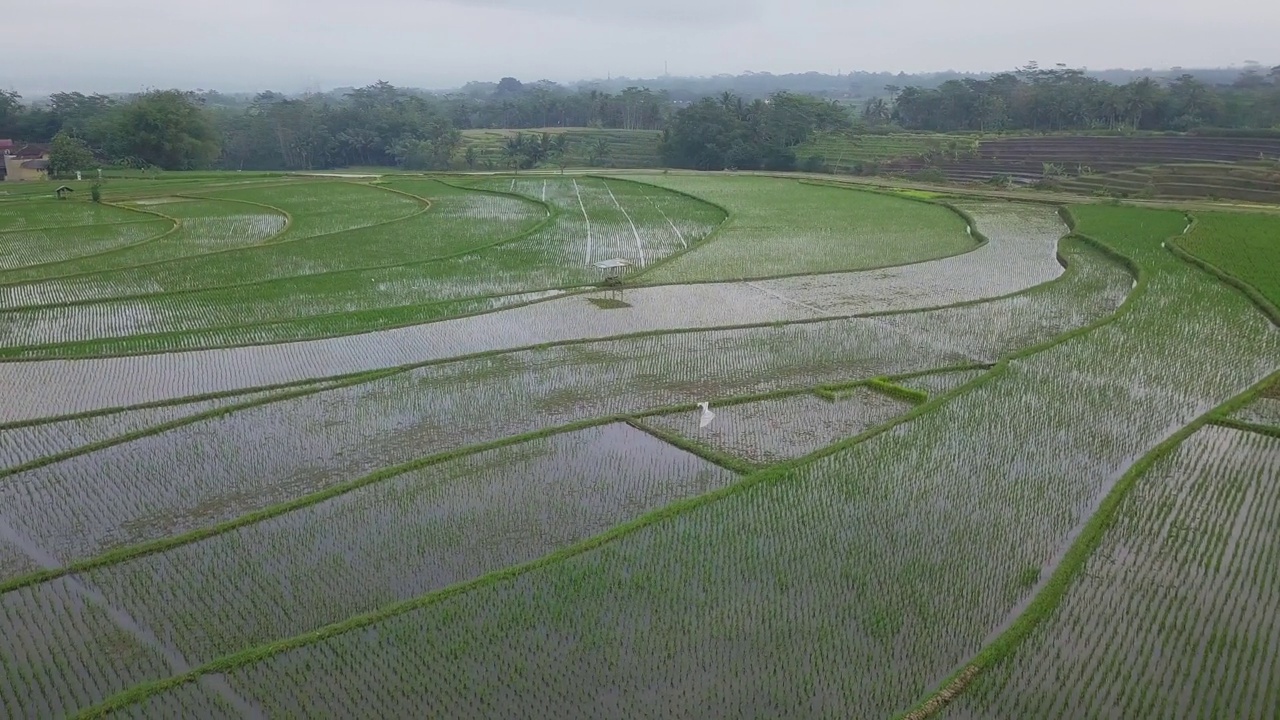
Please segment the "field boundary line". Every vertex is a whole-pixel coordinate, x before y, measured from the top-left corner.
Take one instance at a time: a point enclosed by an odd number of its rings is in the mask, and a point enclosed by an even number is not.
[[[508,353],[538,350],[554,347],[606,341],[635,339],[649,336],[744,329],[844,320],[888,317],[966,307],[999,301],[1027,294],[1073,277],[1078,270],[1059,253],[1058,260],[1066,268],[1059,276],[1035,285],[992,297],[972,299],[933,306],[826,316],[784,321],[769,321],[735,325],[649,330],[626,334],[572,339],[481,352],[396,366],[406,369]],[[595,287],[548,288],[565,291],[563,295],[539,298],[522,303],[424,322],[416,321],[372,329],[300,339],[218,344],[196,348],[169,350],[143,350],[124,353],[23,356],[14,354],[35,349],[54,349],[99,344],[105,341],[124,341],[134,338],[158,337],[159,335],[138,335],[49,345],[0,348],[0,362],[43,362],[68,359],[102,359],[144,356],[172,352],[194,352],[245,347],[258,347],[356,336],[499,312],[548,301],[598,291]],[[1072,237],[1094,245],[1109,257],[1119,259],[1136,279],[1138,275],[1127,259],[1085,236],[1073,233],[1059,239],[1059,244]],[[177,331],[163,336],[183,337],[206,331]],[[251,327],[251,325],[237,325],[209,330]],[[314,382],[325,378],[310,378],[299,382]]]
[[[640,285],[652,287],[766,280],[808,276],[866,272],[905,267],[943,260],[967,254],[980,249],[989,242],[987,236],[982,233],[971,216],[964,211],[947,203],[931,199],[909,197],[886,191],[871,190],[845,185],[814,182],[807,182],[805,178],[793,178],[775,175],[763,175],[780,180],[793,179],[801,184],[857,192],[864,192],[944,207],[961,217],[972,230],[973,246],[964,251],[921,260],[864,267],[789,273],[761,276],[745,276],[731,279],[689,280],[678,282],[636,283]],[[693,247],[687,248],[686,252],[706,246],[712,239],[718,239],[723,230],[731,230],[735,215],[721,204],[683,191],[635,178],[604,175],[588,175],[602,179],[617,180],[686,196],[720,209],[726,216],[715,230]],[[642,272],[633,274],[630,279],[637,278],[685,254],[679,251],[661,260]]]
[[[590,265],[592,253],[592,234],[590,220],[584,204],[576,178],[575,177],[572,181],[575,190],[575,194],[584,218],[586,229],[587,242],[585,254],[584,265]],[[513,191],[515,186],[513,179]]]
[[[642,242],[637,229],[631,217],[624,207],[622,206],[609,186],[607,181],[602,179],[601,181],[617,208],[621,211],[631,227],[637,247],[640,264],[642,271],[646,266]]]
[[[1267,378],[1171,434],[1131,465],[1101,500],[1096,510],[1083,524],[1075,539],[1067,548],[1041,589],[997,637],[983,646],[975,656],[907,710],[894,716],[894,720],[925,720],[941,710],[981,673],[1012,654],[1033,630],[1055,610],[1075,577],[1101,541],[1102,535],[1113,520],[1121,502],[1138,477],[1153,463],[1197,430],[1222,415],[1245,404],[1280,377],[1280,370]],[[1092,243],[1115,257],[1124,258],[1127,265],[1137,271],[1137,282],[1118,311],[1106,320],[1108,324],[1131,312],[1134,301],[1146,294],[1150,274],[1136,262],[1107,243],[1077,231],[1078,224],[1069,207],[1063,206],[1060,213],[1073,235]]]
[[[692,441],[676,442],[664,431],[658,431],[646,422],[647,418],[697,410],[696,403],[682,403],[622,414],[606,415],[455,448],[384,467],[366,475],[213,525],[177,535],[119,548],[51,570],[40,571],[14,577],[0,583],[0,594],[72,574],[112,565],[180,547],[308,507],[422,468],[490,450],[607,424],[626,423],[707,461],[745,475],[770,467],[738,459]],[[378,372],[350,378],[345,381],[259,399],[160,424],[32,462],[29,467],[3,472],[0,476],[47,465],[80,455],[246,409],[380,380],[406,372]],[[811,394],[822,386],[810,386],[728,397],[717,401],[717,406],[722,407]],[[971,368],[964,366],[947,366],[887,377],[895,379],[920,376]],[[867,386],[873,378],[840,383],[842,388]]]
[[[1273,382],[1280,379],[1279,369],[1242,393],[1230,399],[1175,431],[1132,464],[1103,498],[1098,509],[1086,522],[1039,593],[1032,598],[1022,613],[992,641],[980,650],[976,656],[908,711],[895,716],[895,720],[926,720],[948,705],[980,674],[1012,656],[1037,627],[1051,617],[1072,585],[1073,581],[1101,543],[1106,531],[1114,524],[1123,503],[1133,486],[1158,461],[1179,447],[1183,442],[1205,426],[1214,423],[1220,415],[1238,409],[1254,399]]]
[[[1280,439],[1280,426],[1244,421],[1235,418],[1223,416],[1219,416],[1211,420],[1211,424],[1230,429],[1263,435]]]
[[[145,427],[135,431],[79,446],[52,455],[44,456],[7,468],[0,468],[0,481],[14,475],[54,464],[69,459],[165,432],[188,425],[225,416],[232,413],[273,403],[374,381],[399,374],[405,371],[395,370],[391,371],[376,371],[338,382],[322,382],[294,389],[283,389],[266,397],[233,404]],[[19,428],[54,423],[59,419],[15,426]],[[129,410],[110,410],[96,415],[108,415]],[[193,400],[170,405],[188,404],[203,400]],[[15,429],[14,425],[0,429]],[[0,593],[4,592],[2,583],[0,583]],[[257,394],[252,391],[243,394]]]
[[[348,232],[373,228],[413,218],[426,212],[427,208],[419,206],[413,213],[363,226],[317,234],[295,239],[279,240],[270,243],[223,249],[162,260],[157,260],[105,270],[86,271],[46,277],[34,282],[43,282],[127,271],[198,258],[203,258],[237,252],[253,252],[312,239],[329,237]],[[188,290],[174,290],[158,293],[124,295],[90,301],[77,301],[69,303],[22,306],[7,309],[12,310],[70,306],[112,300],[127,300],[156,295],[163,295],[192,291]],[[240,200],[203,195],[185,194],[179,196],[194,200],[235,203],[245,202]],[[339,184],[369,187],[377,190],[380,186],[358,183],[323,181],[309,182],[305,181],[279,185],[294,187],[307,184]],[[4,285],[28,284],[33,280],[16,283],[0,283]],[[206,290],[232,286],[215,286],[211,288],[199,288]],[[177,218],[160,215],[177,223]],[[160,214],[148,209],[138,211]],[[161,238],[155,238],[148,242],[155,242]],[[412,197],[417,197],[406,193],[400,193]]]
[[[617,526],[603,533],[532,561],[489,573],[466,582],[393,604],[322,627],[300,635],[247,649],[212,661],[184,675],[139,684],[81,712],[77,717],[96,718],[136,703],[161,692],[193,681],[206,674],[228,671],[414,610],[435,604],[448,598],[519,576],[583,554],[649,526],[745,491],[760,484],[781,481],[793,470],[852,447],[934,411],[955,398],[1002,376],[1014,360],[1032,355],[1093,331],[1115,321],[1131,310],[1133,302],[1146,291],[1146,274],[1140,274],[1137,282],[1118,310],[1091,323],[1037,344],[1021,349],[998,361],[984,374],[936,396],[889,421],[871,427],[859,434],[824,447],[802,457],[783,462],[747,476],[738,482],[707,494],[681,500]],[[907,374],[913,377],[930,372]]]
[[[413,261],[333,270],[205,287],[176,289],[157,292],[132,294],[37,305],[15,306],[4,311],[20,311],[81,306],[142,299],[156,299],[238,288],[255,287],[304,279],[403,267],[408,268],[446,261],[523,239],[529,235],[544,228],[550,222],[550,218],[541,218],[539,222],[514,235],[489,243],[454,252]],[[423,215],[426,209],[411,215],[367,226],[289,240],[270,242],[197,254],[108,270],[90,272],[85,275],[131,270],[165,263],[205,257],[232,252],[260,250],[313,239],[330,237],[407,220]],[[479,189],[464,188],[442,183],[466,192],[486,192]],[[59,276],[36,281],[57,280],[75,276]],[[221,199],[192,196],[192,199],[222,201]],[[537,202],[522,196],[516,196],[523,201]],[[247,202],[237,200],[227,202]]]
[[[96,258],[131,249],[152,243],[176,231],[173,223],[178,223],[177,219],[160,216],[154,219],[146,220],[137,220],[115,223],[106,223],[76,226],[72,228],[130,225],[143,225],[149,223],[159,223],[166,220],[171,223],[170,227],[154,236],[138,241],[101,251],[73,257],[4,269],[0,269],[0,287],[40,283],[57,278],[56,276],[31,278],[23,280],[7,281],[3,279],[6,274],[36,270],[43,267]]]
[[[743,476],[757,472],[768,466],[750,462],[695,441],[683,435],[669,431],[646,422],[637,416],[632,416],[625,422],[630,426],[676,448],[697,456],[709,462]],[[796,395],[808,394],[811,390],[804,390],[791,394]],[[647,413],[646,417],[656,417],[656,415]],[[717,403],[722,406],[728,403]]]
[[[661,207],[641,188],[640,192],[645,199],[661,214],[675,233],[680,241],[683,249],[688,249],[689,246],[683,235],[683,234]]]
[[[76,718],[99,718],[162,692],[197,680],[204,675],[227,672],[290,650],[316,643],[331,637],[436,604],[448,598],[511,579],[583,554],[662,521],[682,515],[723,499],[737,495],[758,485],[782,480],[792,470],[862,442],[933,410],[976,385],[983,377],[954,389],[902,415],[872,427],[857,435],[819,449],[805,456],[780,463],[742,478],[737,482],[705,494],[679,500],[537,559],[498,570],[412,598],[396,602],[292,637],[253,647],[216,659],[181,675],[138,684],[78,713]],[[606,420],[583,421],[582,428],[611,422],[627,422],[628,416],[613,416]],[[556,429],[561,432],[579,428],[571,425]],[[529,434],[535,439],[544,431]]]
[[[1265,315],[1276,325],[1280,327],[1280,308],[1274,304],[1254,286],[1217,265],[1200,257],[1182,246],[1182,242],[1195,230],[1198,223],[1192,223],[1184,234],[1168,241],[1165,247],[1176,257],[1212,275],[1222,282],[1240,291]]]

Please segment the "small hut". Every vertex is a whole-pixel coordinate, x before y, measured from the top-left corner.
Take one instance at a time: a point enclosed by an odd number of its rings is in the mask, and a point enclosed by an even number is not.
[[[625,268],[630,267],[631,263],[625,259],[617,258],[594,262],[594,266],[602,271],[602,284],[607,285],[616,285],[621,283],[621,276]]]
[[[58,199],[62,200],[66,199],[67,195],[75,191],[74,189],[68,186],[64,185],[59,187],[55,190],[56,195]]]

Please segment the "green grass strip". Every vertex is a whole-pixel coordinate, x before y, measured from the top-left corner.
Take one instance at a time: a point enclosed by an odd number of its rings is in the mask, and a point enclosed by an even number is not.
[[[878,391],[888,396],[903,400],[913,404],[920,404],[928,401],[929,397],[928,393],[894,384],[883,378],[875,378],[867,382],[867,387]]]
[[[409,368],[389,368],[370,371],[362,371],[331,376],[323,378],[312,378],[250,388],[221,391],[123,406],[118,406],[68,414],[0,424],[0,431],[73,420],[92,418],[126,411],[158,408],[279,390],[311,386],[337,387],[347,384],[345,381],[351,380],[353,384],[380,377],[394,375],[405,371]]]
[[[264,405],[373,381],[398,374],[401,370],[365,373],[340,382],[332,383],[327,382],[311,383],[299,389],[287,390],[258,399],[229,405],[154,425],[121,435],[73,448],[64,452],[42,457],[8,468],[0,469],[0,479],[60,462],[68,459],[203,421],[225,416],[232,413]],[[190,400],[180,403],[170,403],[174,405],[200,401]],[[0,593],[5,591],[0,583]]]
[[[432,605],[454,596],[513,578],[590,551],[649,526],[743,492],[759,484],[782,481],[791,470],[847,449],[933,411],[952,399],[1003,376],[1012,361],[1032,355],[1113,322],[1131,310],[1134,301],[1146,291],[1146,276],[1139,269],[1134,290],[1115,313],[1052,339],[1016,352],[994,364],[987,373],[918,405],[908,412],[856,435],[803,456],[746,476],[737,483],[701,496],[682,500],[613,528],[607,532],[533,561],[499,570],[463,583],[353,617],[295,637],[244,650],[213,661],[183,674],[137,685],[81,712],[77,717],[88,718],[101,717],[165,691],[196,680],[204,675],[228,671],[414,610]],[[582,426],[589,427],[604,421],[586,421]],[[918,372],[921,376],[936,370]],[[681,405],[676,410],[694,407]]]
[[[1280,439],[1280,426],[1269,425],[1253,423],[1229,417],[1217,417],[1212,420],[1212,424],[1231,429],[1265,435]]]
[[[416,470],[467,455],[569,432],[630,420],[627,416],[618,415],[585,420],[553,428],[535,431],[432,455],[384,468],[374,473],[331,486],[321,491],[262,509],[227,521],[181,534],[121,548],[90,558],[68,564],[55,569],[44,570],[13,578],[0,584],[0,594],[70,575],[80,573],[158,553],[226,533],[245,526],[265,521],[293,511],[306,508],[361,488]],[[276,400],[270,399],[254,404],[266,404]]]
[[[1115,523],[1124,500],[1137,481],[1158,461],[1173,451],[1184,441],[1203,427],[1218,420],[1223,415],[1243,407],[1254,399],[1272,382],[1280,378],[1279,370],[1239,395],[1176,431],[1132,465],[1111,489],[1068,549],[1044,586],[1012,624],[983,649],[969,662],[909,711],[895,716],[896,720],[924,720],[942,709],[981,673],[1012,657],[1018,648],[1040,624],[1050,618],[1065,596],[1073,581],[1102,542],[1104,534]]]
[[[703,495],[681,500],[617,526],[603,533],[532,561],[494,571],[470,580],[352,617],[300,635],[248,649],[217,659],[179,675],[139,684],[77,714],[77,718],[100,718],[165,691],[197,680],[203,675],[228,672],[244,666],[418,609],[476,589],[512,579],[544,567],[578,556],[660,522],[671,519],[743,492],[758,485],[783,480],[789,472],[806,464],[846,449],[932,411],[987,378],[978,378],[900,416],[868,429],[860,434],[806,455],[749,475],[738,482]],[[610,418],[585,421],[550,431],[544,430],[518,437],[525,440],[611,422],[627,422],[632,418],[615,416]],[[382,479],[430,464],[421,460],[368,476]],[[510,438],[477,448],[485,449],[511,444]],[[456,451],[436,457],[452,458],[467,452]]]
[[[400,366],[408,369],[458,360],[473,359],[497,354],[545,349],[549,347],[613,340],[638,339],[646,336],[744,329],[865,318],[885,317],[966,307],[1017,297],[1070,278],[1078,271],[1078,267],[1066,262],[1059,251],[1058,262],[1066,268],[1063,274],[1046,282],[999,295],[931,306],[818,317],[798,320],[764,322],[733,325],[643,331],[635,333],[560,341],[496,350]],[[156,354],[161,351],[153,348],[127,352],[74,352],[78,348],[92,349],[104,343],[124,342],[133,338],[146,339],[173,337],[246,327],[253,327],[256,323],[197,331],[179,331],[16,348],[0,348],[0,357],[5,362],[43,362],[54,359],[101,359]],[[451,319],[492,313],[593,291],[591,287],[567,286],[562,288],[547,288],[543,290],[563,290],[563,295],[539,298],[526,302],[426,321],[413,321],[354,332],[323,334],[283,341],[279,340],[202,345],[197,348],[181,348],[180,352],[282,344],[286,342],[330,339],[416,326]],[[1135,264],[1125,256],[1094,239],[1078,233],[1072,233],[1061,239],[1073,238],[1088,242],[1108,256],[1121,262],[1136,279],[1139,272]],[[69,352],[36,356],[17,356],[13,354],[34,350],[65,350]],[[835,274],[849,271],[833,271],[807,274]],[[334,314],[310,316],[324,319]],[[436,303],[404,307],[426,307]],[[956,369],[973,369],[968,364]],[[693,284],[724,281],[699,281]],[[289,321],[266,321],[270,324]],[[662,285],[649,285],[643,287],[658,287]],[[381,312],[377,309],[367,312]]]
[[[640,431],[647,433],[673,446],[702,458],[712,463],[742,475],[748,475],[759,470],[762,466],[725,453],[676,433],[643,422],[635,418],[628,420],[628,424]]]
[[[1166,243],[1166,248],[1179,258],[1209,273],[1229,285],[1239,290],[1252,302],[1276,325],[1280,325],[1280,309],[1252,285],[1217,265],[1194,254],[1182,247],[1180,243],[1184,239],[1180,237]]]
[[[431,202],[423,198],[401,191],[384,188],[378,188],[410,197],[418,201],[419,207],[412,213],[362,226],[290,239],[267,242],[256,245],[228,248],[112,268],[108,270],[89,270],[40,278],[37,282],[74,278],[102,274],[110,274],[198,258],[204,258],[226,254],[274,248],[282,245],[336,235],[357,230],[365,230],[411,219],[428,211]],[[167,292],[134,294],[95,299],[21,306],[6,309],[12,310],[66,307],[111,301],[190,293],[193,289]],[[172,196],[212,202],[240,203],[249,201],[191,194]],[[167,236],[182,226],[179,220],[150,209],[137,208],[139,212],[153,213],[178,224],[170,233],[150,239],[147,243],[155,242]],[[368,184],[346,183],[346,184],[376,187]],[[0,283],[5,284],[21,284],[33,282],[28,280],[20,283]],[[237,287],[236,284],[216,287]],[[116,252],[127,248],[118,248],[110,252]],[[144,243],[136,243],[132,248]],[[272,238],[279,237],[277,232]]]

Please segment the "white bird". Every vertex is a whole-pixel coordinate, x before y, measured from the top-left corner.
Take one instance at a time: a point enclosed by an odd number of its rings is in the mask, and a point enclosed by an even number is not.
[[[701,408],[700,429],[708,426],[716,416],[709,408],[709,402],[701,402],[697,404]]]

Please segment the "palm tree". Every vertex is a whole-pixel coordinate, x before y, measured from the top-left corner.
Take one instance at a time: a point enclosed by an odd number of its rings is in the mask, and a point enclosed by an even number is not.
[[[507,162],[517,173],[525,159],[525,139],[522,133],[517,132],[513,135],[507,137],[502,150]]]
[[[1145,112],[1155,107],[1158,88],[1155,82],[1147,76],[1139,80],[1131,82],[1124,86],[1124,95],[1123,106],[1125,115],[1130,121],[1134,130],[1138,129],[1141,118]]]
[[[888,104],[883,98],[878,97],[871,100],[864,106],[862,115],[865,122],[869,125],[875,126],[887,123],[891,117],[891,111]]]

